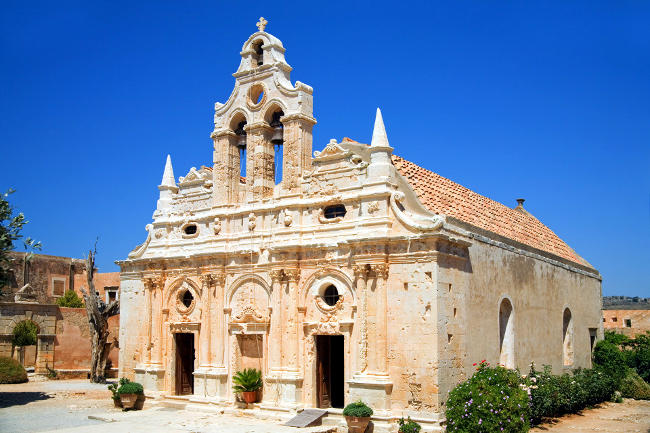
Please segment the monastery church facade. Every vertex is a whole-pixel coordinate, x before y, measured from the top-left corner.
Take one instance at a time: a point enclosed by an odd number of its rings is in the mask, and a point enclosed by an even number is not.
[[[176,182],[169,156],[165,165],[160,194],[146,240],[121,261],[120,375],[140,381],[150,396],[187,395],[188,400],[232,407],[238,398],[231,389],[233,373],[250,366],[262,370],[264,381],[259,407],[290,412],[306,407],[339,408],[360,398],[374,408],[377,419],[387,422],[408,414],[425,425],[435,425],[442,419],[447,392],[474,372],[472,364],[483,359],[526,371],[530,363],[553,365],[553,371],[590,366],[591,348],[602,333],[600,274],[520,204],[511,209],[394,155],[378,109],[370,146],[348,139],[332,140],[320,151],[312,152],[313,88],[299,81],[292,85],[282,42],[264,30],[263,20],[244,44],[232,94],[225,103],[215,103],[213,165],[193,168]]]

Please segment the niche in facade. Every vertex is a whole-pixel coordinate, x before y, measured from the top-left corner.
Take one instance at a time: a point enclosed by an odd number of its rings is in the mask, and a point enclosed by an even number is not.
[[[502,300],[499,309],[499,325],[500,347],[500,353],[499,362],[507,368],[514,368],[514,331],[513,306],[508,298]]]
[[[326,219],[330,219],[343,218],[346,214],[346,207],[342,204],[338,204],[334,205],[328,206],[323,210],[323,214]]]
[[[183,238],[193,238],[198,236],[199,232],[198,225],[194,222],[190,222],[183,225],[181,229]]]
[[[253,57],[252,66],[255,67],[263,65],[264,58],[262,45],[263,47],[263,41],[255,41],[252,46],[253,52],[252,59]]]
[[[563,314],[563,365],[568,366],[573,365],[574,360],[573,337],[573,324],[572,315],[570,309],[566,308]]]

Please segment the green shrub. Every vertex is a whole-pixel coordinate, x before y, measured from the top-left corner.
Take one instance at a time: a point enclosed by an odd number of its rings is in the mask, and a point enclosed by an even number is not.
[[[236,372],[233,377],[234,385],[232,389],[236,392],[251,392],[256,391],[262,388],[263,384],[261,377],[261,371],[253,368],[249,368],[241,371]]]
[[[28,382],[27,373],[23,366],[17,361],[11,358],[7,357],[0,357],[0,384],[8,384]]]
[[[56,299],[56,304],[61,307],[78,308],[83,308],[84,306],[83,300],[80,298],[74,290],[67,290],[64,295]]]
[[[399,429],[399,433],[419,433],[421,429],[421,426],[416,422],[412,421],[410,417],[405,421],[402,417],[398,422],[400,427]]]
[[[529,395],[523,388],[525,385],[517,371],[507,369],[500,366],[493,368],[483,360],[471,378],[455,387],[450,393],[446,404],[447,432],[477,433],[482,432],[501,432],[512,433],[527,432],[530,427]]]
[[[136,382],[130,382],[130,381],[123,384],[117,389],[117,393],[120,395],[125,394],[142,394],[144,393],[143,386],[140,384]]]
[[[630,369],[624,378],[621,383],[620,389],[622,397],[640,400],[650,400],[650,385],[639,376],[635,370]]]
[[[628,343],[629,347],[632,347],[630,351],[631,355],[628,359],[628,365],[633,368],[635,368],[639,376],[641,376],[646,382],[650,382],[650,332],[643,335],[639,335]]]
[[[16,325],[13,330],[12,344],[15,346],[24,346],[35,345],[37,342],[37,337],[38,329],[35,323],[29,320],[24,320]]]
[[[343,411],[343,416],[358,417],[369,417],[373,415],[373,410],[362,401],[360,399],[359,401],[351,403],[346,406]]]
[[[610,375],[615,379],[617,387],[620,385],[620,381],[625,377],[628,368],[627,363],[626,356],[620,348],[615,343],[606,340],[602,340],[597,343],[594,349],[593,358],[594,364],[600,368],[605,373]]]

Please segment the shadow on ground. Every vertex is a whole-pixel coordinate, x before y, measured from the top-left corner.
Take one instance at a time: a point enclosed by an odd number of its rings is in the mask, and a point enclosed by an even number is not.
[[[24,405],[34,401],[45,400],[52,398],[51,396],[45,393],[41,392],[0,392],[0,408],[5,408],[13,406]]]

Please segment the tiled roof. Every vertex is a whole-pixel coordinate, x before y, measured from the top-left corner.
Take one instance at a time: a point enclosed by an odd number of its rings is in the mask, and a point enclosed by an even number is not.
[[[513,209],[472,191],[452,181],[393,154],[392,160],[399,173],[407,180],[418,196],[423,205],[434,213],[446,215],[479,228],[532,247],[555,255],[565,259],[591,268],[590,264],[583,259],[552,231],[533,216],[522,208]]]

